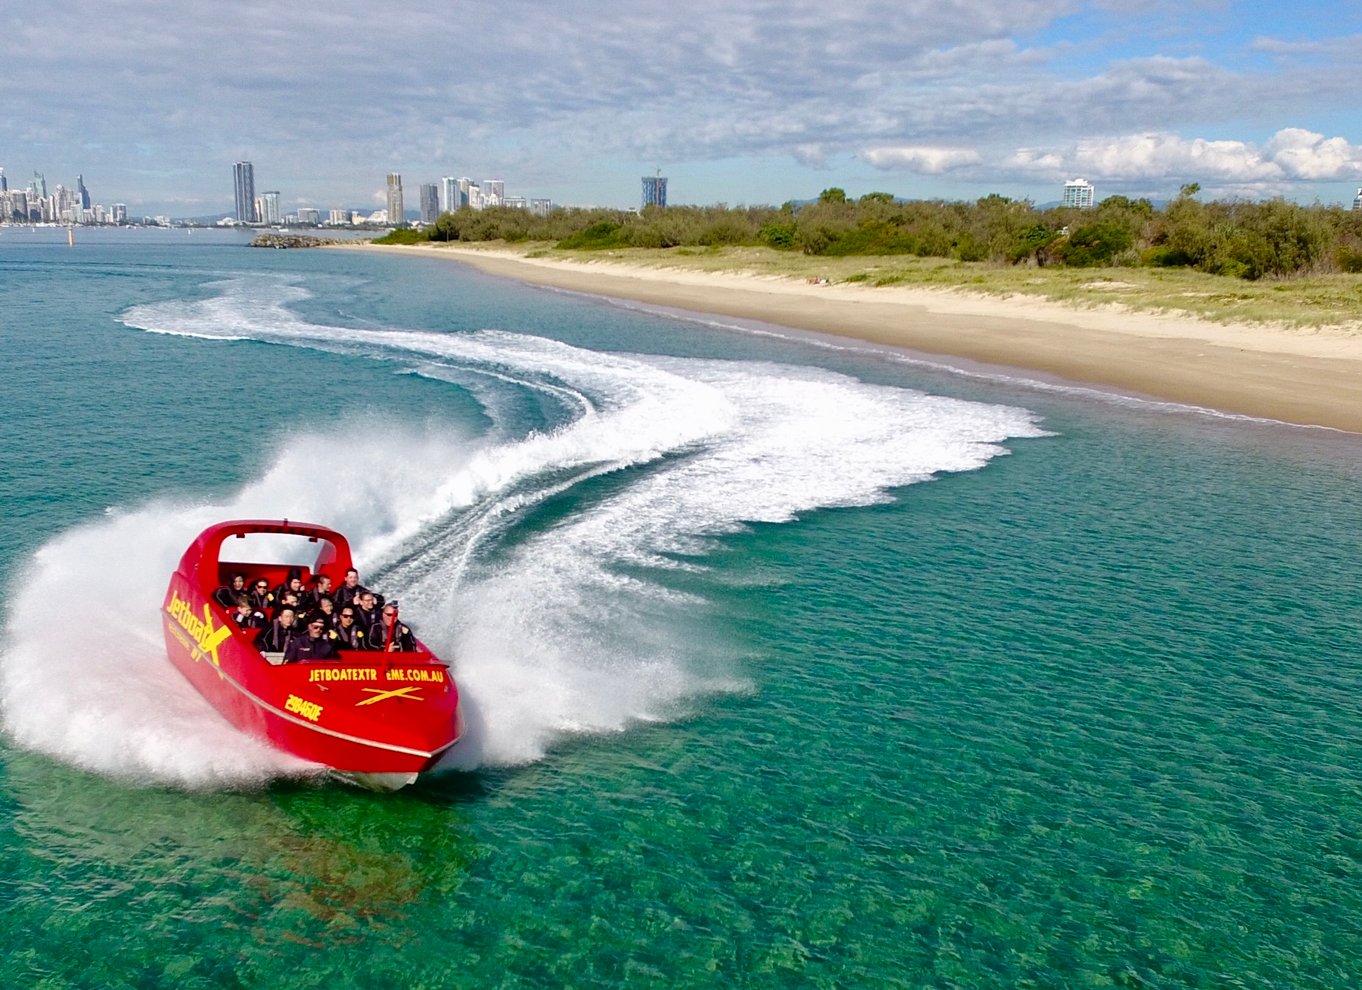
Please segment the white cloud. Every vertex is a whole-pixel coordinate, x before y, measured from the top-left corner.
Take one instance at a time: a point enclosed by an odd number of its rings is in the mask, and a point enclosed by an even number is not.
[[[979,152],[971,148],[924,146],[870,147],[861,152],[861,157],[879,169],[897,169],[924,174],[935,175],[978,163],[982,160]]]

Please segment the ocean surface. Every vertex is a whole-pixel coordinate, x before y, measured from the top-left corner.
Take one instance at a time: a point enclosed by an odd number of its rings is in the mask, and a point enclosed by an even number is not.
[[[341,252],[248,250],[240,235],[200,232],[65,232],[0,229],[0,408],[6,428],[0,483],[0,931],[3,986],[54,988],[513,987],[1353,988],[1362,980],[1361,438],[1210,413],[763,327],[526,287],[439,261]],[[403,617],[456,666],[471,729],[441,770],[395,796],[354,791],[231,730],[166,661],[158,611],[174,561],[210,520],[283,515],[331,524],[352,536],[365,581],[403,599]]]

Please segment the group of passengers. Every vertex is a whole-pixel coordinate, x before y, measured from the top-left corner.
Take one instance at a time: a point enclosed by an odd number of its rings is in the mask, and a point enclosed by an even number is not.
[[[285,581],[272,590],[264,578],[250,582],[244,573],[233,574],[229,583],[216,591],[213,598],[228,611],[233,622],[242,629],[257,630],[254,645],[264,653],[283,653],[285,663],[334,658],[339,650],[360,651],[412,652],[416,647],[411,628],[398,621],[398,602],[388,600],[361,585],[357,569],[347,569],[343,584],[334,590],[331,578],[321,573],[313,577],[311,589],[304,586],[299,568],[291,568]]]

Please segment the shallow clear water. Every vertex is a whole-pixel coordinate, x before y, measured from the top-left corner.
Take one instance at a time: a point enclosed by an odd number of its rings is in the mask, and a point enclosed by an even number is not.
[[[60,232],[0,232],[0,400],[12,429],[0,478],[0,574],[6,586],[0,689],[7,737],[0,752],[0,921],[16,986],[494,985],[1351,987],[1362,955],[1359,729],[1357,439],[1061,389],[1016,375],[962,375],[900,355],[531,289],[433,262],[328,252],[248,251],[231,235],[105,234],[68,248]],[[156,613],[170,566],[206,521],[255,513],[317,519],[350,533],[367,576],[399,595],[422,636],[456,661],[472,728],[445,770],[401,794],[377,797],[338,787],[227,728],[165,662]]]

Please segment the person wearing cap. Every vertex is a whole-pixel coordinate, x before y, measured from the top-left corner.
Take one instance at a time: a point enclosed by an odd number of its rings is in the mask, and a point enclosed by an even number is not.
[[[397,621],[398,602],[394,600],[383,604],[379,621],[371,626],[369,634],[370,649],[392,652],[411,652],[415,650],[415,639],[409,627]]]
[[[301,598],[304,589],[301,574],[301,568],[295,566],[289,569],[285,581],[272,590],[276,604],[280,602],[286,592],[291,592]]]
[[[335,649],[332,641],[327,634],[325,619],[313,616],[309,621],[304,635],[297,636],[290,640],[284,651],[283,663],[315,661],[334,658]]]

